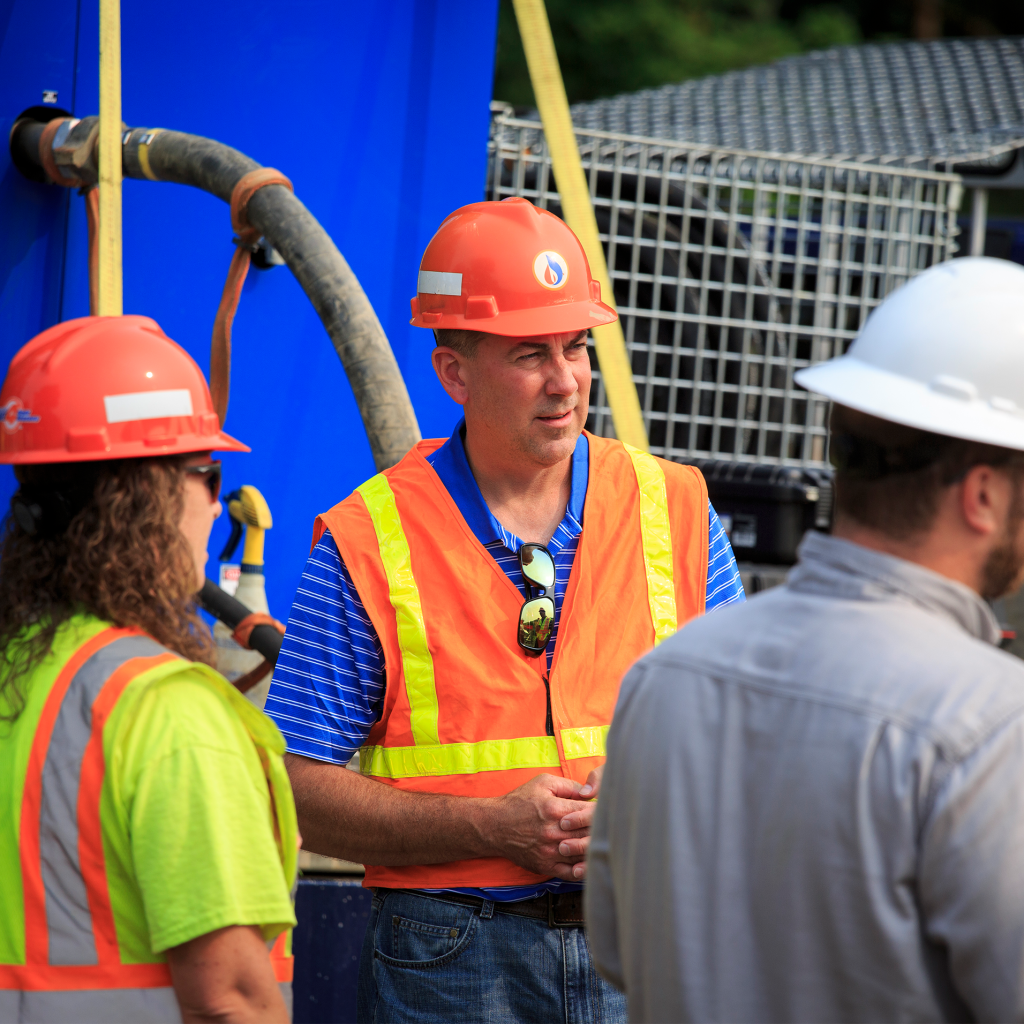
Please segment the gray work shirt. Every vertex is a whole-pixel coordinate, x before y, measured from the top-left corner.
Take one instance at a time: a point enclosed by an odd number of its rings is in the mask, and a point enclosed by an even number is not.
[[[986,604],[966,587],[918,566],[835,538],[811,533],[785,586],[695,621],[640,661],[625,678],[608,740],[608,760],[594,823],[585,900],[589,937],[599,971],[627,993],[632,1021],[1024,1021],[1024,663],[995,647],[1001,632]]]

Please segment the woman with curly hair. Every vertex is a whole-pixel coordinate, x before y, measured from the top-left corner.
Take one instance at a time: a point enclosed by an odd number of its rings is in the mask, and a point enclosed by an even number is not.
[[[287,1021],[291,966],[284,947],[294,918],[289,892],[294,882],[297,841],[294,806],[281,757],[285,745],[275,726],[211,668],[214,650],[209,631],[195,610],[195,595],[205,578],[206,546],[219,505],[220,466],[211,451],[249,449],[222,432],[199,366],[149,318],[128,316],[67,321],[34,338],[14,357],[0,396],[0,463],[13,463],[19,486],[5,524],[0,559],[0,1021]]]

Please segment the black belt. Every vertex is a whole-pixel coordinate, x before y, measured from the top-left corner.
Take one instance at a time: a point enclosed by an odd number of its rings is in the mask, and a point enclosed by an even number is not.
[[[549,927],[583,927],[584,921],[583,890],[559,893],[548,892],[530,899],[513,902],[488,901],[482,898],[453,892],[426,894],[410,888],[400,891],[472,907],[479,911],[489,902],[495,912],[545,921]]]

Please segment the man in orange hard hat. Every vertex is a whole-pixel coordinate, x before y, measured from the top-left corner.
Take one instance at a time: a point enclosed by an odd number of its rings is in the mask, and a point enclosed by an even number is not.
[[[422,258],[412,323],[435,330],[434,370],[465,415],[450,438],[422,441],[398,465],[373,478],[315,522],[314,546],[292,612],[266,708],[285,732],[302,831],[311,850],[367,864],[366,882],[375,892],[360,976],[360,1020],[623,1020],[624,999],[595,974],[582,925],[584,860],[618,682],[632,662],[705,608],[743,598],[736,566],[699,472],[584,432],[591,380],[586,331],[614,320],[577,239],[561,220],[520,198],[464,206],[444,221]],[[360,775],[343,769],[358,747]]]
[[[0,392],[0,463],[13,465],[19,483],[0,549],[0,889],[0,1022],[73,1021],[289,1020],[291,961],[284,948],[295,918],[289,895],[297,866],[295,817],[279,732],[210,666],[215,648],[195,609],[212,523],[219,513],[220,464],[209,457],[213,450],[249,451],[222,431],[203,375],[191,357],[146,316],[88,317],[57,324],[16,353]]]

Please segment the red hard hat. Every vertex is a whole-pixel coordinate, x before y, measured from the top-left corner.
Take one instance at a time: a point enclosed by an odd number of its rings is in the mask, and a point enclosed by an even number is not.
[[[470,204],[455,211],[442,224],[425,251],[419,270],[417,297],[411,300],[413,326],[474,330],[504,336],[518,337],[577,331],[615,322],[616,312],[600,301],[600,284],[592,278],[584,249],[572,230],[559,218],[518,196],[504,200]]]
[[[117,317],[86,317],[63,322],[37,335],[14,356],[0,392],[0,464],[38,464],[136,458],[216,450],[250,451],[248,447],[222,432],[203,373],[188,353],[165,335],[156,322],[147,317],[132,315]]]

